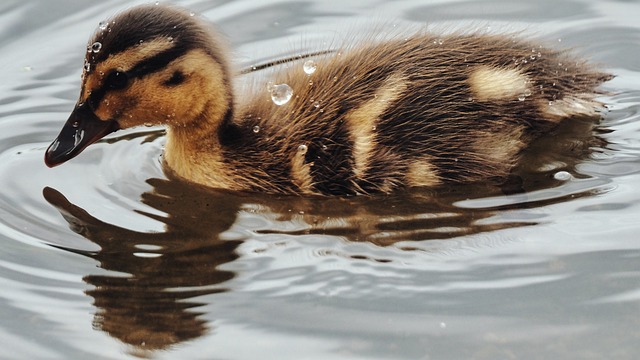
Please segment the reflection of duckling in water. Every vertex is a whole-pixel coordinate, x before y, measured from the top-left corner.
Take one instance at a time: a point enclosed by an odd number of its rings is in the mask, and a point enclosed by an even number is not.
[[[96,218],[52,188],[44,188],[43,193],[46,200],[58,209],[73,230],[99,246],[100,250],[93,252],[57,247],[95,259],[101,268],[108,271],[84,276],[83,280],[92,287],[86,294],[94,298],[95,313],[94,327],[131,346],[132,353],[142,354],[164,349],[202,336],[211,330],[212,325],[201,317],[200,305],[216,299],[196,300],[191,298],[216,294],[227,291],[225,283],[234,277],[235,273],[221,266],[235,261],[240,256],[236,251],[242,240],[225,240],[222,234],[231,229],[241,211],[249,211],[277,222],[306,223],[301,233],[334,235],[353,241],[368,241],[382,245],[415,239],[447,238],[466,234],[524,225],[517,223],[491,224],[471,224],[479,219],[493,215],[492,211],[460,211],[441,200],[428,198],[428,194],[412,194],[408,192],[390,202],[381,197],[335,197],[316,202],[304,197],[277,196],[257,194],[249,197],[241,193],[210,189],[178,181],[150,179],[153,190],[142,195],[142,202],[156,211],[139,213],[166,224],[163,232],[143,232],[114,225]],[[326,248],[327,256],[350,257],[362,261],[388,262],[392,260],[360,254],[353,254],[338,248]],[[435,215],[428,218],[416,216],[416,208]],[[281,234],[277,229],[263,229],[261,233]],[[209,314],[207,318],[215,318],[220,314]],[[448,233],[437,230],[447,226]],[[391,208],[395,209],[392,216],[387,216]],[[287,229],[281,233],[297,234]],[[374,234],[385,234],[377,238]]]
[[[79,102],[57,139],[48,148],[45,159],[49,166],[58,165],[77,155],[87,146],[115,130],[147,124],[168,126],[164,162],[169,171],[189,181],[217,188],[293,194],[358,194],[390,191],[402,187],[503,180],[517,163],[523,149],[567,118],[580,116],[595,117],[602,104],[595,100],[597,86],[611,77],[560,51],[544,48],[509,36],[487,35],[452,35],[439,37],[423,34],[377,43],[364,43],[319,56],[311,66],[290,68],[273,75],[271,89],[250,95],[233,93],[233,77],[224,47],[211,27],[182,10],[167,6],[151,5],[137,7],[120,14],[98,29],[89,44]]]
[[[159,181],[156,190],[161,193],[143,194],[143,201],[161,210],[168,211],[172,214],[166,218],[150,214],[144,214],[166,223],[166,231],[159,233],[141,232],[120,227],[97,219],[81,208],[69,202],[62,194],[50,188],[44,188],[43,194],[47,201],[56,206],[74,231],[84,236],[99,246],[101,250],[90,252],[58,247],[63,249],[89,257],[99,262],[100,267],[113,273],[85,276],[83,280],[94,287],[86,293],[93,297],[97,309],[93,326],[132,346],[133,353],[142,355],[146,352],[166,349],[176,344],[200,337],[208,331],[209,326],[196,309],[202,304],[189,298],[227,291],[220,285],[234,277],[234,272],[219,269],[218,265],[234,261],[240,256],[234,252],[241,241],[220,240],[219,234],[228,230],[235,220],[240,204],[232,197],[216,204],[214,215],[205,203],[216,196],[203,197],[203,192],[182,186],[172,193],[165,186],[174,182]]]

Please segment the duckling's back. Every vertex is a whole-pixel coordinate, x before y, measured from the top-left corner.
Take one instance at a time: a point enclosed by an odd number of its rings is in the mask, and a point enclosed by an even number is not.
[[[531,141],[552,129],[563,119],[580,116],[596,117],[603,104],[595,100],[598,85],[612,77],[560,51],[545,48],[507,36],[461,35],[442,37],[418,35],[410,38],[340,50],[315,60],[317,70],[308,76],[301,65],[276,74],[268,80],[291,87],[294,95],[283,105],[274,104],[268,91],[259,91],[252,100],[241,106],[235,121],[226,124],[221,135],[226,160],[243,188],[275,192],[319,194],[353,194],[391,191],[402,187],[503,180],[517,162],[522,151]]]

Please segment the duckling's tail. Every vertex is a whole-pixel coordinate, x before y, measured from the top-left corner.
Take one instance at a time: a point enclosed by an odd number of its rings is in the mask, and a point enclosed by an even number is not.
[[[544,114],[548,116],[548,119],[556,122],[569,117],[596,117],[606,109],[605,103],[599,100],[598,97],[604,95],[612,95],[609,92],[598,89],[600,85],[614,78],[616,75],[600,72],[596,72],[586,77],[583,81],[581,88],[574,91],[567,91],[563,97],[543,104],[541,107]]]

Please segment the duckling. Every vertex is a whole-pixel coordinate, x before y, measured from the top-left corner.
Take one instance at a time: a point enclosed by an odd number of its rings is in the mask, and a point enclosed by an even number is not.
[[[510,35],[472,34],[433,35],[420,33],[405,38],[359,43],[334,51],[321,52],[303,71],[303,66],[290,66],[273,74],[270,90],[258,89],[237,94],[232,87],[237,73],[231,66],[226,45],[210,25],[182,8],[160,5],[142,5],[120,13],[98,28],[88,44],[79,101],[60,133],[46,151],[45,163],[52,168],[74,157],[91,144],[114,131],[142,125],[163,125],[167,127],[163,164],[166,172],[191,182],[215,188],[268,193],[335,195],[386,193],[406,187],[432,187],[444,184],[496,181],[504,180],[529,144],[570,117],[597,117],[604,105],[596,99],[598,86],[613,77],[562,51],[542,47]]]

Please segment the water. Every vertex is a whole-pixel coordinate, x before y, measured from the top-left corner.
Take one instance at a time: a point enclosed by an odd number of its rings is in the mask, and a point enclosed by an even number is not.
[[[289,101],[293,95],[293,91],[291,87],[287,84],[278,84],[273,86],[271,90],[271,97],[274,104],[279,105],[283,105]]]
[[[310,75],[314,73],[315,72],[317,68],[317,64],[312,60],[307,60],[303,65],[303,69],[306,74]]]
[[[559,0],[538,2],[484,1],[303,2],[179,1],[218,24],[233,43],[239,63],[247,67],[278,58],[321,49],[376,27],[395,29],[410,25],[432,28],[469,28],[487,31],[521,30],[562,46],[571,47],[618,76],[604,87],[613,94],[604,97],[611,109],[597,134],[600,140],[587,160],[559,154],[546,171],[526,179],[527,194],[504,195],[500,190],[475,185],[434,191],[417,190],[390,196],[325,200],[240,194],[201,189],[166,180],[159,163],[164,139],[160,128],[144,128],[115,134],[62,166],[49,170],[43,163],[43,153],[77,100],[82,62],[89,34],[109,15],[130,5],[130,1],[106,1],[98,5],[68,1],[9,1],[0,4],[0,186],[0,349],[0,358],[93,359],[153,358],[228,359],[441,359],[636,358],[640,352],[640,244],[638,240],[640,205],[640,26],[637,21],[640,5],[632,2]],[[558,146],[560,154],[564,145],[548,141],[538,147]]]

